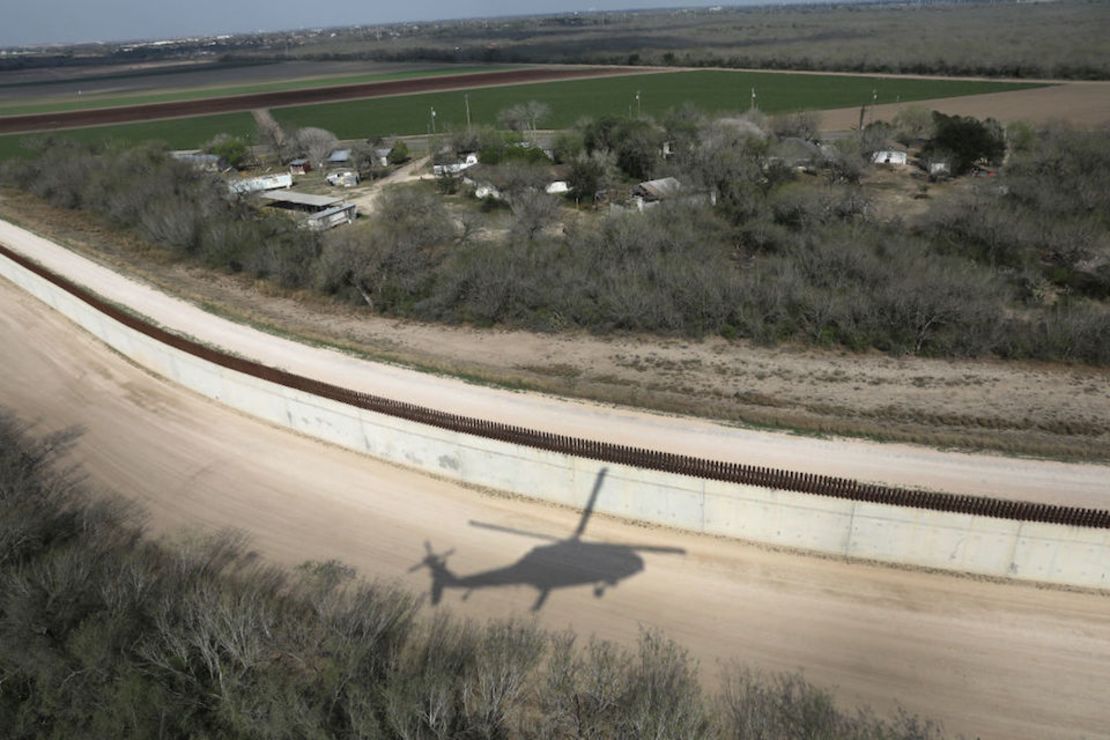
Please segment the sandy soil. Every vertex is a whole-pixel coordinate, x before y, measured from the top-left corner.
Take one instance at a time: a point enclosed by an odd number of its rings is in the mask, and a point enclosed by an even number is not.
[[[224,319],[142,283],[128,279],[75,253],[1,220],[0,241],[17,251],[168,328],[267,364],[347,387],[450,412],[564,434],[677,453],[852,478],[891,485],[1103,508],[1110,503],[1110,466],[1082,465],[947,452],[909,446],[840,439],[818,439],[723,426],[706,420],[658,414],[477,385],[371,361],[319,347],[308,346]],[[560,351],[568,340],[533,335],[531,356],[549,370],[568,359]],[[458,332],[453,341],[472,358],[499,349],[482,345],[482,336],[475,332]],[[835,372],[823,358],[808,367],[813,374]],[[940,393],[952,392],[945,384],[923,374],[922,385],[936,384]],[[1094,385],[1091,399],[1107,394],[1107,385]],[[755,365],[748,372],[776,372],[774,366]],[[798,379],[788,374],[782,382],[798,384]]]
[[[901,107],[923,107],[951,115],[964,115],[982,118],[993,117],[1004,123],[1019,120],[1040,124],[1056,121],[1066,121],[1079,126],[1100,126],[1110,124],[1110,82],[1102,81],[1063,82],[1051,87],[895,104],[878,105],[868,111],[869,120],[890,120]],[[841,131],[857,128],[859,123],[859,107],[821,111],[822,129],[826,131]]]
[[[596,599],[590,586],[555,591],[537,616],[545,626],[630,642],[642,626],[661,627],[700,660],[706,681],[712,683],[721,662],[737,659],[767,670],[803,670],[809,680],[833,689],[845,705],[867,704],[886,712],[898,701],[911,711],[943,720],[948,730],[989,738],[1098,737],[1110,724],[1105,688],[1110,680],[1110,609],[1106,595],[1058,591],[812,558],[724,541],[638,527],[596,516],[587,530],[587,541],[678,547],[685,556],[644,554],[645,570]],[[308,559],[342,558],[368,577],[397,578],[420,592],[429,587],[427,571],[406,572],[423,557],[426,539],[439,553],[455,548],[448,565],[460,574],[510,565],[538,543],[469,526],[472,519],[565,537],[578,519],[575,512],[487,495],[422,476],[276,429],[239,415],[143,372],[10,284],[0,280],[0,404],[26,419],[39,419],[41,432],[80,424],[86,430],[74,453],[93,485],[126,493],[146,506],[155,532],[231,526],[246,529],[261,552],[289,565]],[[441,606],[474,617],[527,614],[536,594],[530,587],[477,589],[466,601],[449,589]],[[573,563],[604,578],[605,562]]]

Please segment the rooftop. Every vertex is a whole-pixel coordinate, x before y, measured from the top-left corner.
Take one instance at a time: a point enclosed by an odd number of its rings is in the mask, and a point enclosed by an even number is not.
[[[668,177],[640,183],[636,189],[645,195],[659,200],[678,195],[682,188],[681,183],[676,179],[672,177]]]
[[[317,208],[325,208],[340,203],[343,199],[335,196],[318,195],[287,190],[260,193],[258,197],[275,203],[307,206]]]

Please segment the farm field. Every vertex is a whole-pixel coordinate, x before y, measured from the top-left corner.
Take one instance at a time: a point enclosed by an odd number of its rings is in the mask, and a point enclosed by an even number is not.
[[[303,78],[248,84],[211,86],[161,92],[131,93],[120,95],[45,97],[28,100],[18,98],[0,102],[0,117],[38,113],[48,113],[178,101],[201,100],[209,98],[348,85],[423,77],[441,77],[491,71],[489,66],[471,65],[394,70],[332,76]],[[499,67],[496,69],[510,69],[513,67]]]
[[[102,63],[85,66],[37,67],[5,71],[0,82],[0,103],[30,102],[40,98],[76,97],[79,90],[82,95],[115,96],[142,93],[156,93],[193,88],[208,88],[269,83],[320,78],[441,68],[450,64],[438,62],[314,61],[229,60],[225,61],[208,61],[138,62],[127,64]]]
[[[711,112],[741,111],[751,106],[751,89],[755,88],[758,106],[767,113],[847,107],[874,102],[879,104],[983,94],[1036,88],[1041,84],[986,81],[700,70],[675,72],[656,72],[600,78],[474,88],[467,91],[473,123],[492,123],[501,109],[525,100],[539,100],[551,106],[552,116],[542,124],[554,128],[567,127],[583,116],[626,115],[636,112],[636,94],[640,94],[639,112],[654,116],[687,102]],[[467,121],[463,91],[455,90],[274,108],[274,116],[286,126],[320,126],[348,139],[389,135],[426,134],[431,128],[431,109],[436,110],[439,129],[462,126]],[[254,128],[249,114],[245,112],[66,130],[65,136],[87,141],[160,139],[172,147],[196,147],[220,131],[232,134],[249,134]],[[0,137],[0,159],[18,155],[24,133]]]
[[[688,102],[710,113],[747,110],[751,102],[751,89],[755,88],[759,108],[768,113],[845,107],[870,102],[875,94],[878,104],[1028,89],[1036,84],[932,79],[904,79],[849,76],[698,70],[478,89],[468,92],[473,122],[494,124],[498,111],[523,100],[538,100],[549,105],[553,114],[543,125],[553,128],[565,128],[584,116],[644,114],[657,116]],[[464,99],[457,91],[422,95],[374,99],[274,110],[277,120],[291,126],[323,126],[346,138],[372,135],[428,133],[430,109],[435,108],[440,126],[458,127],[466,124]],[[640,95],[639,112],[636,107],[637,91]]]

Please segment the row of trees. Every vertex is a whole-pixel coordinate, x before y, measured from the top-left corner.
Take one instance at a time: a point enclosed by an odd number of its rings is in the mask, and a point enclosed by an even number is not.
[[[571,633],[548,634],[526,621],[466,622],[443,613],[421,613],[421,600],[394,584],[364,582],[340,562],[308,563],[288,572],[250,554],[243,536],[227,532],[164,545],[145,538],[139,510],[122,499],[90,495],[57,459],[74,435],[31,438],[19,424],[0,412],[0,725],[8,738],[96,737],[639,738],[741,737],[924,740],[941,736],[937,725],[904,715],[886,721],[866,712],[843,712],[828,694],[794,675],[761,675],[734,664],[727,669],[719,695],[707,695],[699,685],[697,664],[675,643],[649,630],[631,650],[600,640],[580,641]]]

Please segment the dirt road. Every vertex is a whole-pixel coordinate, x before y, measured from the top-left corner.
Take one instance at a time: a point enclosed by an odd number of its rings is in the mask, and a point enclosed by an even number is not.
[[[413,182],[422,179],[430,157],[421,157],[407,163],[385,177],[375,181],[371,185],[353,197],[348,198],[349,202],[355,203],[358,207],[359,216],[364,218],[374,213],[377,200],[385,187]]]
[[[947,730],[990,738],[1099,737],[1110,724],[1104,689],[1110,684],[1110,597],[1048,590],[804,557],[730,542],[643,528],[595,516],[587,529],[586,540],[683,548],[685,556],[644,554],[645,570],[596,598],[590,585],[555,591],[537,616],[548,627],[631,642],[642,625],[661,627],[700,660],[706,680],[712,683],[719,661],[738,659],[766,670],[804,670],[807,679],[832,688],[845,705],[865,703],[885,712],[898,700],[911,711],[944,720]],[[472,527],[471,520],[566,536],[578,521],[576,512],[481,494],[318,443],[249,419],[145,373],[12,285],[0,280],[0,405],[27,419],[41,419],[41,432],[78,424],[86,430],[74,453],[94,486],[125,492],[146,506],[155,532],[229,526],[248,530],[260,551],[285,563],[339,557],[368,577],[398,578],[419,592],[429,588],[428,571],[406,572],[423,556],[426,539],[439,553],[455,549],[447,563],[458,574],[511,565],[540,542]],[[527,614],[537,595],[530,587],[476,589],[464,602],[459,591],[448,589],[441,606],[474,617]],[[605,561],[551,564],[577,567],[605,578]]]
[[[710,458],[851,478],[884,484],[1102,508],[1110,505],[1110,466],[1072,464],[940,451],[911,446],[838,439],[819,439],[730,427],[704,420],[656,414],[481,386],[361,359],[327,349],[306,346],[214,316],[193,305],[123,277],[57,245],[0,220],[0,242],[81,283],[110,300],[128,306],[167,327],[267,364],[351,388],[450,412],[569,435]]]

